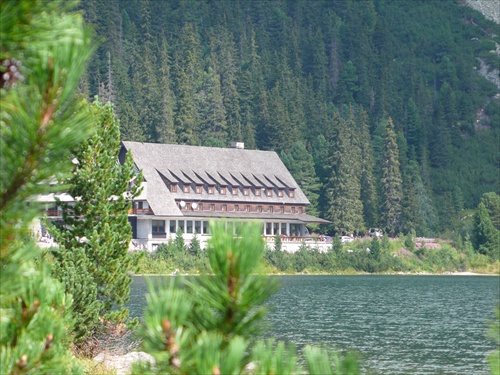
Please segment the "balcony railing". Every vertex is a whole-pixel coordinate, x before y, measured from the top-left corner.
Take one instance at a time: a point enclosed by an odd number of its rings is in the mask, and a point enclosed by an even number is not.
[[[49,216],[55,217],[62,216],[62,210],[56,209],[48,209],[46,210],[47,216],[51,217]]]
[[[129,214],[142,215],[152,215],[153,213],[153,212],[151,208],[132,208],[129,210]]]

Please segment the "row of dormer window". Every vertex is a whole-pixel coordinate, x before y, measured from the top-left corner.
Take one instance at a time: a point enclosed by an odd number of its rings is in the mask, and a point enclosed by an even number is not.
[[[204,211],[227,212],[267,213],[273,213],[302,214],[305,212],[303,206],[275,205],[269,205],[269,206],[253,204],[217,203],[210,203],[204,202],[196,203],[180,201],[181,202],[177,202],[179,209],[186,211]]]
[[[220,195],[227,195],[229,192],[233,195],[239,195],[240,191],[245,196],[250,196],[251,192],[255,196],[260,196],[263,194],[268,197],[272,197],[275,192],[278,197],[285,197],[285,189],[262,188],[238,187],[213,186],[209,185],[210,186],[197,185],[193,186],[189,184],[183,184],[182,187],[182,193],[189,193],[193,192],[197,194],[202,194],[204,189],[209,194],[215,194],[216,190]],[[170,184],[169,187],[170,192],[177,193],[179,188],[177,184]],[[295,189],[287,189],[287,193],[290,198],[295,198]]]

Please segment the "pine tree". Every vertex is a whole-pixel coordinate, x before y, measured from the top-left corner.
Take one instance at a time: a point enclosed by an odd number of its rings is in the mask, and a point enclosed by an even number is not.
[[[409,98],[407,106],[407,116],[406,120],[405,133],[409,151],[409,157],[413,152],[419,161],[422,161],[423,135],[422,126],[420,116],[416,105],[412,98]]]
[[[85,289],[95,288],[98,304],[90,306],[91,296],[79,296],[75,301],[74,312],[79,321],[84,321],[89,330],[82,332],[83,327],[77,327],[77,335],[83,340],[94,333],[101,318],[112,323],[122,322],[128,317],[128,311],[122,306],[128,301],[131,279],[128,273],[134,270],[135,262],[134,257],[128,252],[132,234],[131,228],[128,222],[128,211],[131,205],[131,201],[139,192],[141,177],[136,174],[131,156],[127,154],[121,164],[119,160],[120,145],[119,136],[119,126],[110,103],[104,105],[96,100],[91,107],[92,117],[95,124],[93,135],[74,152],[74,175],[63,182],[70,187],[68,193],[75,199],[73,204],[57,202],[62,207],[64,225],[53,225],[50,231],[60,247],[54,250],[54,257],[60,261],[57,275],[70,293],[75,294],[81,286],[73,284],[74,267],[78,267],[83,282],[87,282]],[[112,309],[117,306],[122,308],[120,310]]]
[[[498,226],[498,219],[500,215],[500,197],[495,193],[485,193],[482,197],[477,209],[474,220],[473,237],[474,248],[480,253],[488,255],[493,259],[499,259],[500,255],[498,250],[498,246],[500,243],[500,229]]]
[[[0,6],[0,99],[2,109],[0,113],[0,268],[0,374],[73,374],[81,372],[70,352],[72,319],[69,315],[72,302],[71,297],[64,294],[64,287],[50,276],[50,264],[42,258],[41,252],[30,237],[30,225],[41,213],[41,207],[37,203],[37,196],[57,191],[62,188],[52,186],[55,176],[69,175],[71,167],[69,151],[85,139],[90,128],[88,113],[74,95],[92,52],[90,32],[85,28],[80,14],[70,12],[75,3],[65,1],[37,2],[27,1],[3,1]]]
[[[403,198],[401,216],[401,228],[402,232],[406,234],[416,230],[419,226],[421,218],[418,215],[418,208],[417,197],[414,182],[414,177],[408,167],[407,170],[403,177]]]
[[[212,52],[216,56],[211,60],[215,62],[214,69],[220,76],[220,88],[222,95],[225,109],[229,140],[234,141],[241,140],[243,135],[239,102],[239,94],[236,85],[236,80],[238,71],[236,61],[236,53],[234,39],[231,33],[224,27],[217,27],[216,34],[212,46]]]
[[[226,117],[226,113],[221,92],[220,81],[220,77],[210,67],[204,77],[202,88],[196,96],[199,115],[198,125],[201,133],[201,139],[206,140],[211,139],[216,139],[220,141],[224,144],[228,144],[228,134]]]
[[[195,96],[202,84],[202,72],[200,51],[201,51],[199,36],[195,27],[193,24],[187,24],[182,27],[180,34],[178,43],[173,46],[174,56],[173,62],[174,92],[176,96],[176,104],[174,120],[178,143],[194,145],[199,143],[198,134],[197,119],[199,118],[198,109],[195,105]]]
[[[397,234],[401,228],[401,215],[403,194],[402,189],[402,179],[399,160],[399,153],[392,118],[389,118],[386,126],[386,135],[384,145],[384,159],[382,163],[382,174],[381,183],[382,195],[381,220],[387,233],[393,235]]]
[[[307,212],[312,215],[318,215],[318,200],[321,187],[320,183],[314,168],[314,161],[307,149],[305,145],[302,141],[298,141],[289,153],[282,152],[281,157],[285,165],[299,185],[302,190],[311,203],[307,208]]]
[[[360,150],[354,135],[355,130],[352,122],[353,118],[351,117],[347,120],[341,118],[337,113],[334,119],[336,126],[334,129],[333,137],[330,141],[329,150],[328,165],[331,169],[331,174],[327,182],[326,191],[328,202],[328,207],[327,216],[333,223],[333,228],[336,234],[352,234],[356,232],[364,232],[365,228],[363,217],[363,204],[361,200],[361,185],[358,176],[361,176]]]
[[[363,216],[367,225],[371,227],[376,227],[378,222],[378,199],[374,174],[374,168],[375,164],[370,136],[368,116],[364,109],[360,109],[356,117],[356,131],[359,139],[361,166],[362,170],[360,178],[361,188],[360,198],[363,203]]]
[[[160,121],[155,126],[155,132],[156,138],[159,143],[175,143],[176,139],[174,124],[174,115],[173,111],[174,105],[174,98],[171,85],[170,65],[166,37],[162,41],[160,53],[160,67],[159,71],[160,77],[159,77],[161,97],[162,101],[161,106],[161,114]]]

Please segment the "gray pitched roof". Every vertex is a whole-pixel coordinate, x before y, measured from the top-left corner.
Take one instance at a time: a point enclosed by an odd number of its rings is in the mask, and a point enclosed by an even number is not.
[[[144,143],[123,141],[122,143],[126,150],[131,151],[136,166],[141,169],[147,182],[148,200],[153,210],[156,215],[181,215],[174,199],[211,200],[233,200],[243,202],[287,203],[300,204],[309,204],[309,202],[279,157],[275,152],[229,148],[216,148],[180,145]],[[171,193],[164,182],[162,176],[171,182],[202,184],[206,182],[212,185],[217,184],[232,186],[263,188],[274,188],[294,190],[294,199],[285,194],[282,198],[275,194],[271,197],[239,194],[236,198],[230,194],[222,197],[218,194],[207,195],[205,189],[201,195],[194,192],[184,193],[180,188],[177,193]]]

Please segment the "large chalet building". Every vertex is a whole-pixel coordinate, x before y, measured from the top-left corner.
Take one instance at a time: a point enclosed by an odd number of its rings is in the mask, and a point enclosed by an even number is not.
[[[277,234],[281,236],[285,249],[292,251],[304,241],[314,241],[308,235],[306,223],[327,223],[327,221],[307,214],[306,209],[309,201],[276,153],[271,151],[245,150],[242,143],[236,143],[230,148],[216,148],[180,145],[131,142],[122,142],[119,161],[123,162],[127,152],[131,151],[136,169],[142,171],[144,178],[141,195],[134,199],[129,218],[133,233],[132,248],[153,250],[160,244],[167,242],[175,237],[179,230],[188,244],[196,234],[203,246],[208,238],[208,221],[216,219],[258,221],[263,223],[263,235],[272,242]],[[56,209],[48,212],[49,217],[53,214],[58,215],[60,211]]]

